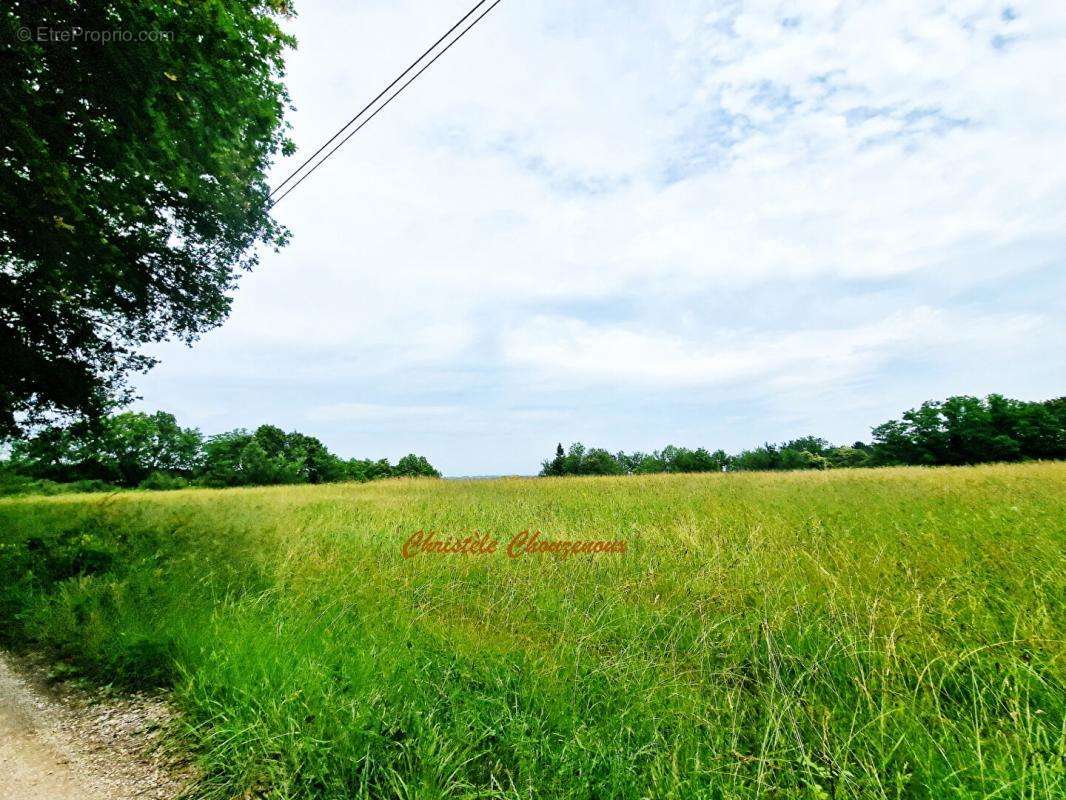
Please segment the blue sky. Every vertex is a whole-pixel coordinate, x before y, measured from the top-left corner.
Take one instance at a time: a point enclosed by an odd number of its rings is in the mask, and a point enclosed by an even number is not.
[[[505,0],[487,19],[277,208],[277,217],[292,229],[292,244],[242,280],[229,322],[192,347],[162,345],[160,366],[138,380],[142,408],[169,410],[208,433],[269,422],[316,435],[342,456],[393,457],[418,451],[449,475],[535,472],[558,440],[630,450],[681,444],[730,450],[815,432],[840,443],[868,437],[869,428],[928,398],[994,392],[1040,400],[1066,392],[1066,98],[1066,8],[1059,2],[805,0],[801,2],[584,2]],[[282,177],[468,9],[471,0],[409,2],[304,2],[291,26],[301,45],[289,60],[293,134],[301,153],[275,171]]]

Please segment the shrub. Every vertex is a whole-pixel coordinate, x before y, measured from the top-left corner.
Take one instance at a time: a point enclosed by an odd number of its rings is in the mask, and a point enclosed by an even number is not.
[[[186,488],[190,485],[188,480],[180,476],[175,476],[157,471],[152,473],[139,484],[138,488],[148,490],[173,490]]]

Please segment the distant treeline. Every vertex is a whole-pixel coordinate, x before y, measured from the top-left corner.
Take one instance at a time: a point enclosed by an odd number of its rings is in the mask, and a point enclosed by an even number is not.
[[[929,401],[903,414],[900,420],[891,420],[872,429],[872,443],[857,442],[849,446],[834,446],[821,437],[807,436],[778,445],[767,444],[732,455],[720,449],[713,451],[670,446],[651,453],[612,453],[600,448],[587,448],[578,442],[566,450],[559,443],[554,457],[543,462],[541,476],[647,474],[651,473],[818,469],[900,465],[958,465],[991,462],[1066,458],[1066,397],[1042,402],[1024,402],[993,394],[984,399],[968,396],[954,396],[942,401]]]
[[[197,485],[215,487],[365,481],[383,478],[420,476],[441,477],[425,457],[410,454],[393,465],[387,460],[343,459],[331,453],[319,439],[297,432],[287,433],[273,425],[262,425],[253,432],[240,429],[205,438],[196,428],[181,428],[172,414],[127,412],[107,416],[95,426],[84,424],[45,428],[31,438],[13,441],[10,456],[0,474],[0,486],[8,493],[21,491],[104,490],[114,487],[168,489]]]

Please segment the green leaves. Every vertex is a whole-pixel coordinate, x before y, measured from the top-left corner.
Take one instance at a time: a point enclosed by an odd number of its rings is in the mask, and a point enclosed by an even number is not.
[[[724,468],[745,471],[819,469],[893,465],[955,465],[1031,459],[1066,459],[1066,397],[1042,402],[1018,401],[994,394],[984,400],[967,396],[955,396],[943,401],[929,401],[904,413],[901,419],[884,423],[872,429],[873,445],[858,441],[852,446],[833,446],[823,438],[808,435],[779,445],[767,443],[731,456],[722,451],[692,450],[670,446],[650,454],[640,452],[612,454],[575,443],[566,454],[559,443],[555,457],[542,463],[541,476],[635,474],[718,471]]]
[[[286,232],[269,217],[265,169],[287,144],[283,116],[288,100],[283,83],[283,53],[295,42],[279,28],[277,17],[290,13],[287,5],[253,0],[222,0],[178,6],[168,2],[129,0],[105,4],[41,0],[14,4],[0,14],[0,49],[5,53],[0,122],[0,317],[0,435],[11,435],[52,412],[97,417],[110,401],[127,398],[126,375],[154,363],[138,351],[143,344],[174,337],[190,341],[225,320],[239,273],[258,264],[254,245],[283,246]],[[21,40],[19,30],[129,31],[129,40]]]
[[[286,433],[276,426],[262,425],[253,434],[241,429],[211,437],[205,444],[202,477],[207,485],[222,486],[309,483],[314,484],[348,480],[363,481],[393,477],[440,477],[440,473],[422,456],[410,454],[400,459],[395,468],[385,459],[377,461],[353,459],[343,462],[316,438],[296,432]]]
[[[163,412],[149,413],[125,412],[104,418],[98,426],[78,424],[64,428],[46,428],[30,439],[15,441],[12,450],[12,461],[19,470],[35,477],[63,481],[98,479],[125,486],[136,486],[156,471],[173,476],[190,477],[199,466],[202,436],[198,430],[180,427],[173,415]]]
[[[904,413],[900,420],[892,420],[873,429],[875,456],[880,463],[942,465],[979,463],[993,461],[1016,461],[1022,459],[1060,459],[1066,457],[1066,402],[1061,398],[1044,402],[1024,402],[993,394],[984,399],[968,396],[954,396],[942,401],[929,401]]]

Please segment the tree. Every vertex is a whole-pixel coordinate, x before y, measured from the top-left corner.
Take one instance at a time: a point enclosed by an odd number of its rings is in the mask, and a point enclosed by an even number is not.
[[[50,427],[40,431],[32,438],[14,441],[11,456],[18,469],[35,477],[66,481],[100,479],[123,486],[136,486],[154,472],[190,478],[199,467],[202,439],[199,430],[180,427],[173,415],[163,412],[153,413],[126,412],[102,419],[101,425],[76,424],[65,428]]]
[[[287,446],[290,434],[285,434],[281,429],[271,425],[262,425],[253,433],[239,429],[210,437],[204,447],[204,483],[215,486],[262,485],[306,482],[303,459],[292,455]]]
[[[278,464],[267,453],[257,439],[251,437],[241,450],[237,464],[241,483],[255,485],[265,485],[282,482],[278,478]]]
[[[602,448],[586,449],[582,443],[573,443],[564,456],[562,445],[558,444],[555,459],[543,462],[541,476],[578,475],[612,475],[625,474],[627,470],[624,454],[614,455]]]
[[[562,444],[558,442],[554,459],[546,460],[542,463],[542,469],[540,474],[543,476],[561,476],[565,474],[565,461],[566,455]]]
[[[870,463],[870,458],[868,448],[863,448],[842,446],[830,449],[826,455],[828,466],[832,468],[850,468],[866,466]]]
[[[810,435],[789,441],[781,448],[808,453],[814,455],[822,455],[831,448],[829,442],[823,438]]]
[[[787,470],[822,469],[828,467],[825,458],[819,454],[812,453],[806,450],[790,448],[786,446],[779,451],[779,461],[775,468]]]
[[[208,486],[227,486],[240,485],[243,481],[241,466],[241,453],[251,440],[251,435],[244,429],[235,430],[209,437],[203,446],[203,460],[202,479]]]
[[[591,448],[583,457],[578,474],[589,475],[616,475],[623,474],[622,467],[610,452],[601,448]]]
[[[781,457],[777,446],[767,443],[751,450],[743,451],[732,459],[732,467],[738,470],[772,470],[781,468]]]
[[[107,3],[58,0],[7,3],[0,13],[0,49],[4,54],[4,78],[0,83],[0,280],[0,436],[21,435],[27,426],[57,414],[98,419],[111,402],[130,396],[125,376],[155,362],[139,350],[145,344],[174,337],[190,342],[226,318],[238,273],[257,264],[256,243],[281,247],[287,235],[268,215],[267,167],[278,152],[291,152],[281,120],[288,101],[283,84],[283,52],[295,42],[280,29],[277,18],[290,13],[285,0],[214,0],[208,3],[174,3],[163,0],[113,0]],[[56,39],[48,33],[117,31],[130,32],[130,41],[104,42],[82,34]]]
[[[344,465],[346,479],[363,482],[392,477],[392,467],[387,459],[380,459],[376,461],[369,459],[353,459],[347,461]]]
[[[1066,459],[1066,397],[1040,402],[1024,402],[993,394],[983,400],[972,396],[954,396],[942,401],[929,401],[873,429],[873,444],[857,441],[851,446],[834,447],[824,438],[807,435],[779,445],[768,443],[730,456],[720,449],[712,453],[701,447],[695,450],[669,445],[659,451],[610,454],[575,442],[565,455],[560,443],[554,459],[543,462],[541,475],[682,473],[721,471],[723,467],[738,470],[796,470],[867,467],[897,464],[920,465],[972,464],[993,461],[1015,461],[1021,459]]]
[[[627,473],[632,474],[650,474],[666,472],[666,465],[654,454],[649,455],[638,451],[631,454],[619,453],[618,456],[620,462]]]
[[[94,481],[123,486],[158,489],[182,487],[191,483],[216,487],[331,482],[345,480],[365,481],[396,476],[441,477],[425,457],[409,453],[393,468],[387,459],[342,461],[318,439],[295,431],[288,433],[273,425],[261,425],[252,433],[242,428],[209,437],[205,443],[198,429],[180,428],[173,415],[162,412],[151,414],[126,412],[102,418],[95,426],[82,421],[65,427],[46,427],[32,437],[13,441],[10,464],[0,463],[0,474],[61,482]]]
[[[669,445],[658,458],[665,463],[665,471],[686,473],[720,471],[725,462],[723,453],[712,454],[702,447],[693,451],[686,448],[678,448]]]
[[[345,476],[344,462],[336,456],[317,438],[294,432],[288,435],[287,443],[289,450],[301,465],[301,478],[313,484],[343,480]]]
[[[253,436],[268,455],[273,458],[282,455],[288,448],[289,443],[287,434],[280,428],[273,425],[265,424],[259,426],[254,432]]]
[[[922,464],[931,465],[964,464],[1037,458],[1050,459],[1066,457],[1066,413],[1062,412],[1062,399],[1040,403],[1012,400],[993,393],[984,400],[969,396],[952,396],[943,401],[928,401],[904,413],[899,420],[891,420],[873,429],[873,460],[879,464]]]
[[[441,478],[441,473],[434,468],[424,456],[418,456],[414,454],[410,454],[401,458],[392,472],[395,477],[428,477]]]
[[[172,414],[161,412],[150,414],[128,412],[110,417],[96,446],[97,454],[117,476],[116,483],[127,486],[137,485],[153,472],[165,473],[174,476],[190,477],[198,466],[202,437],[198,430],[181,428]]]

